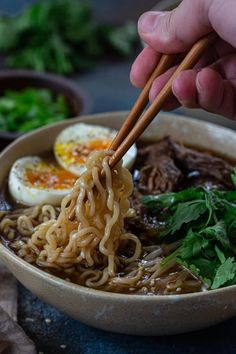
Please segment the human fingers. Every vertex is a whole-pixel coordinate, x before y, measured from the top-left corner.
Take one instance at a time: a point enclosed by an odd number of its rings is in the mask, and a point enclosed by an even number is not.
[[[232,119],[236,119],[236,108],[235,104],[236,100],[236,79],[230,80],[225,79],[221,74],[211,67],[203,68],[201,71],[193,70],[182,72],[173,83],[173,92],[180,104],[186,107],[193,108],[199,107],[213,113],[220,114]]]
[[[151,74],[158,63],[158,62],[160,58],[160,54],[150,47],[145,47],[142,51],[138,56],[132,66],[130,74],[130,78],[131,82],[135,87],[142,88],[144,87]]]
[[[151,47],[157,51],[163,53],[178,53],[187,50],[197,39],[213,30],[214,30],[218,33],[220,37],[230,44],[236,47],[235,27],[236,5],[235,0],[200,0],[196,1],[190,0],[183,0],[177,8],[168,12],[157,12],[153,11],[143,14],[140,18],[138,24],[139,33],[142,39]]]

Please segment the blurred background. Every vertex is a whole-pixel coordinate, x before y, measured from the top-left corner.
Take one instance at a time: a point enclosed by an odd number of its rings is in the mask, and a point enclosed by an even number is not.
[[[107,111],[129,110],[138,95],[138,90],[133,87],[128,79],[131,66],[136,56],[142,49],[143,44],[139,40],[136,27],[137,20],[142,13],[151,9],[168,10],[178,5],[181,0],[121,0],[117,1],[105,0],[45,0],[41,1],[31,0],[1,0],[0,6],[0,82],[0,137],[2,141],[0,145],[4,146],[19,135],[40,126],[84,113],[95,113]],[[181,108],[174,113],[188,115],[220,124],[236,129],[236,124],[225,119],[199,110],[188,110]],[[11,79],[6,80],[4,69],[17,70],[27,69],[34,71],[28,74],[28,79],[24,83],[25,71],[21,77],[21,81],[11,71]],[[48,92],[27,91],[23,96],[12,95],[9,90],[22,91],[30,86],[47,89]],[[56,99],[54,110],[45,110],[42,105],[51,106]],[[36,101],[40,101],[40,107],[35,110]],[[35,72],[47,74],[35,77]],[[52,73],[58,77],[49,77],[48,73]],[[31,105],[25,106],[26,101],[31,101]],[[63,77],[66,81],[58,82]],[[16,111],[12,113],[12,105]],[[1,76],[4,72],[4,80]]]
[[[134,58],[141,48],[136,31],[136,23],[139,16],[145,11],[152,8],[158,0],[121,0],[117,1],[103,0],[86,0],[88,10],[91,14],[91,20],[85,20],[86,15],[77,18],[68,14],[68,18],[62,18],[58,12],[47,16],[41,12],[46,2],[55,8],[56,4],[64,6],[75,7],[82,12],[82,5],[85,1],[75,0],[50,0],[46,1],[24,0],[0,0],[0,11],[2,15],[17,16],[17,26],[14,19],[6,30],[7,39],[3,30],[0,26],[0,43],[1,65],[6,67],[34,69],[43,65],[39,61],[33,67],[34,55],[40,58],[41,40],[45,42],[43,47],[50,46],[62,46],[57,50],[60,58],[66,57],[67,52],[72,48],[64,36],[63,43],[56,43],[57,37],[53,42],[51,38],[47,37],[48,33],[58,34],[58,28],[65,26],[66,21],[71,24],[67,27],[68,32],[74,27],[74,37],[76,37],[75,31],[80,32],[77,36],[79,46],[73,52],[73,61],[77,56],[77,62],[81,60],[80,67],[85,66],[81,71],[76,63],[73,70],[57,69],[58,65],[56,58],[52,65],[47,64],[47,60],[43,58],[46,71],[53,71],[59,74],[70,75],[86,93],[90,105],[89,112],[96,112],[128,109],[138,93],[129,83],[129,71]],[[113,44],[101,49],[97,45],[103,41],[107,41],[107,29],[102,29],[103,33],[97,40],[90,37],[90,23],[100,26],[109,26],[117,32],[111,35]],[[82,35],[89,44],[89,52],[82,64],[83,54]],[[29,6],[37,3],[41,5],[27,18],[26,13]],[[45,21],[48,19],[53,20],[55,24],[54,28]],[[23,28],[27,21],[30,22],[28,30]],[[32,51],[32,45],[36,47],[39,41],[38,50]],[[38,34],[33,37],[31,33],[37,30]],[[76,44],[76,38],[73,38],[73,45]],[[39,38],[40,29],[43,37]],[[87,28],[87,33],[81,33],[81,29],[86,32]],[[6,21],[3,16],[2,22]],[[76,29],[74,22],[77,21]],[[11,66],[5,64],[10,62]],[[36,21],[41,22],[36,25]],[[98,54],[99,50],[103,53]],[[124,33],[120,34],[122,29]],[[92,64],[88,65],[90,60]],[[4,61],[5,57],[9,58]]]
[[[142,12],[155,6],[158,0],[119,0],[120,1],[112,0],[98,0],[100,1],[92,0],[85,1],[90,5],[93,10],[94,14],[97,19],[109,21],[113,23],[120,24],[124,23],[124,21],[132,19],[136,20]],[[37,0],[1,0],[1,11],[7,12],[11,14],[16,14],[22,11],[23,8],[27,6],[37,2]],[[165,4],[168,4],[169,0],[165,0]],[[48,0],[52,2],[55,0]],[[164,1],[159,1],[160,3]]]

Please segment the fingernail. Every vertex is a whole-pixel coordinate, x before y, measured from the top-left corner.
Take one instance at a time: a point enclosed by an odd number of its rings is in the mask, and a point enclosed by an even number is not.
[[[177,78],[173,81],[172,88],[173,93],[177,98],[178,86],[178,78]]]
[[[180,90],[181,80],[181,73],[173,82],[172,87],[172,91],[174,95],[175,95],[177,99],[181,101],[185,99],[184,98],[181,94],[181,88]]]
[[[149,95],[149,101],[152,102],[154,101],[156,97],[156,93],[152,90],[150,90]]]
[[[201,77],[201,69],[197,75],[196,80],[196,87],[198,92],[203,91],[204,89],[204,85],[202,84]]]
[[[138,22],[138,28],[139,32],[144,33],[148,33],[153,32],[156,27],[157,23],[158,17],[164,13],[158,12],[146,12],[148,13],[144,13],[140,18]]]

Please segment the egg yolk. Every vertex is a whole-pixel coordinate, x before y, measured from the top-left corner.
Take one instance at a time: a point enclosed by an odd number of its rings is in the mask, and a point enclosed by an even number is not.
[[[60,143],[56,144],[55,149],[56,154],[68,164],[74,164],[78,163],[81,164],[85,164],[86,160],[90,154],[91,152],[96,151],[105,150],[109,149],[110,145],[111,145],[112,141],[111,139],[107,140],[93,140],[85,144],[77,144],[74,142],[64,143]]]
[[[63,189],[67,189],[72,188],[77,178],[76,176],[69,172],[53,164],[38,163],[37,166],[33,166],[26,169],[26,176],[27,182],[31,185],[36,188],[43,189],[56,189],[58,190]]]

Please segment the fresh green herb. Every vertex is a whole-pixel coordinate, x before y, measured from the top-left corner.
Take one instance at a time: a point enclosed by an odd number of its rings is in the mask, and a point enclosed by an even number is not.
[[[193,186],[192,188],[188,188],[175,193],[168,193],[156,195],[148,195],[143,197],[142,201],[149,209],[157,211],[165,208],[169,208],[176,205],[178,203],[183,202],[194,201],[197,199],[203,199],[207,196],[209,197],[210,193],[206,195],[205,191],[200,187],[194,188]],[[222,195],[227,201],[231,201],[236,202],[236,191],[214,191],[214,197],[219,196],[221,199]],[[235,169],[235,180],[236,178],[236,167]],[[231,175],[233,181],[234,175]]]
[[[212,289],[216,289],[228,283],[234,279],[235,278],[236,268],[236,264],[235,259],[234,257],[230,257],[226,259],[224,257],[221,261],[221,265],[218,268],[215,275],[214,280],[212,284]]]
[[[173,234],[180,229],[183,225],[183,224],[187,224],[199,218],[201,214],[205,213],[207,209],[206,204],[203,200],[198,200],[194,201],[182,203],[179,203],[173,215],[169,220],[169,222],[167,228],[162,234],[163,235],[170,234],[168,233]]]
[[[209,239],[205,238],[203,234],[194,232],[190,229],[187,234],[185,240],[185,241],[180,249],[180,250],[179,254],[182,259],[190,259],[197,256],[201,254],[202,250],[206,249],[209,245]]]
[[[191,201],[198,199],[202,199],[204,197],[204,193],[202,189],[203,188],[189,188],[176,193],[168,193],[156,195],[144,196],[142,200],[145,205],[149,208],[156,211],[166,208],[169,208],[176,204],[180,202],[184,202]]]
[[[234,185],[236,188],[236,168],[235,166],[232,175],[231,173],[231,178]]]
[[[153,213],[158,212],[162,219],[166,227],[158,236],[162,242],[171,242],[170,235],[174,235],[175,239],[180,241],[180,246],[171,254],[162,261],[163,266],[174,260],[188,269],[200,277],[213,289],[233,284],[236,284],[236,191],[226,191],[209,190],[202,188],[190,188],[176,193],[171,193],[155,196],[147,196],[143,198],[143,204]],[[236,181],[236,169],[232,175],[232,180]]]
[[[31,68],[40,71],[51,71],[63,74],[70,74],[74,72],[92,68],[95,62],[113,52],[121,56],[127,56],[131,54],[135,42],[137,38],[137,34],[135,24],[130,22],[121,27],[115,27],[110,24],[100,24],[95,21],[92,15],[91,9],[88,4],[83,1],[77,0],[63,0],[45,1],[46,0],[35,3],[30,7],[26,8],[24,12],[16,17],[4,16],[0,17],[0,50],[7,55],[6,63],[10,67]]]
[[[54,98],[52,95],[51,91],[44,89],[33,89],[29,88],[21,91],[6,91],[5,95],[0,98],[0,130],[14,132],[26,132],[44,125],[60,121],[68,117],[69,112],[64,97],[60,95]]]

